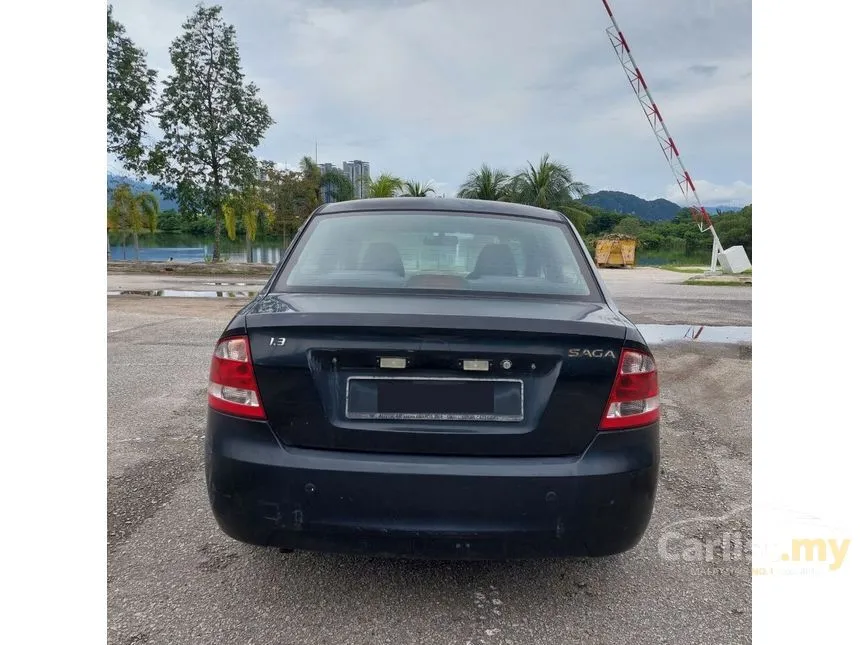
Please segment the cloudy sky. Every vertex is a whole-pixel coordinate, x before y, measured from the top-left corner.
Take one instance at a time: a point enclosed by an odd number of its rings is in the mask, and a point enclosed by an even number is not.
[[[224,18],[236,27],[245,76],[258,85],[275,121],[257,154],[294,167],[301,155],[313,153],[317,141],[319,162],[370,161],[373,176],[387,170],[405,178],[435,182],[440,191],[452,196],[468,171],[484,162],[513,172],[546,152],[569,165],[577,178],[595,189],[623,190],[649,199],[664,197],[682,203],[672,175],[605,34],[609,20],[599,0],[223,0]],[[706,205],[751,203],[751,0],[611,0],[612,7]],[[171,72],[168,49],[197,0],[113,0],[115,17],[125,25],[129,36],[144,48],[162,80]]]

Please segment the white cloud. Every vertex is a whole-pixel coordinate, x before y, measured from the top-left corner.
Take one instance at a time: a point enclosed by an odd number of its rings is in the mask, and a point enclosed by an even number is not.
[[[752,88],[750,83],[740,77],[749,66],[749,61],[743,58],[719,60],[718,71],[710,76],[691,73],[684,83],[675,82],[663,92],[655,96],[655,101],[673,136],[683,132],[697,134],[700,128],[707,128],[717,121],[725,120],[737,114],[749,115],[752,98]],[[654,140],[654,135],[632,89],[628,87],[626,96],[613,91],[600,110],[591,117],[582,119],[578,125],[580,130],[625,139]],[[670,74],[666,78],[681,77],[688,73],[683,64],[675,64],[667,70]],[[624,78],[620,67],[616,70],[606,69],[607,77],[616,72]]]
[[[458,187],[449,185],[448,183],[432,179],[427,182],[435,191],[434,195],[439,196],[444,195],[448,197],[454,197]]]
[[[281,172],[290,171],[294,172],[298,171],[298,166],[290,163],[280,162],[274,162],[275,170]]]
[[[469,170],[484,162],[513,171],[547,151],[569,165],[583,182],[644,195],[661,192],[670,173],[605,34],[609,22],[599,1],[540,0],[539,9],[521,0],[433,0],[412,3],[381,0],[261,0],[224,3],[223,18],[236,26],[245,74],[259,85],[275,121],[259,151],[260,157],[295,162],[319,146],[319,162],[368,159],[373,175],[386,170],[420,182],[432,177],[452,195]],[[748,2],[729,0],[669,0],[647,4],[639,0],[613,0],[613,9],[692,172],[717,184],[751,181],[751,11]],[[170,70],[167,48],[197,0],[115,0],[115,16],[125,24],[129,35],[149,52],[151,66]]]
[[[728,185],[720,185],[704,180],[694,178],[695,187],[700,199],[705,206],[725,205],[730,206],[743,206],[752,203],[752,186],[742,181],[736,181]],[[682,206],[687,205],[679,186],[675,184],[666,187],[665,198]]]

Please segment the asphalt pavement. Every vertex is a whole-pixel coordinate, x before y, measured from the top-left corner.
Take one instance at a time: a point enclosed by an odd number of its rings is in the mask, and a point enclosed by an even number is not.
[[[203,443],[206,381],[213,342],[243,299],[130,296],[108,297],[108,642],[116,644],[170,643],[397,644],[722,643],[750,642],[751,566],[723,539],[750,542],[751,451],[751,368],[749,348],[688,341],[654,348],[660,369],[663,410],[662,440],[663,462],[653,520],[641,544],[631,552],[600,560],[548,560],[500,563],[403,561],[305,553],[286,554],[240,544],[222,534],[209,513],[203,474]],[[690,286],[646,280],[610,286],[622,307],[637,322],[749,325],[750,288]],[[126,274],[109,276],[109,290],[120,290],[130,279]],[[180,281],[179,287],[210,287],[211,277]]]

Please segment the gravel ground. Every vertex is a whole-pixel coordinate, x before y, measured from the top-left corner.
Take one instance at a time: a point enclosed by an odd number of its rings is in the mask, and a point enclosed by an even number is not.
[[[202,467],[206,377],[213,341],[241,303],[222,299],[109,297],[108,302],[108,642],[120,645],[151,643],[374,643],[480,644],[529,643],[750,643],[751,575],[747,561],[724,561],[718,546],[716,562],[678,560],[679,541],[661,556],[661,539],[676,531],[688,538],[712,539],[737,530],[748,541],[750,529],[751,446],[750,425],[751,385],[750,352],[736,347],[691,343],[654,347],[660,369],[664,417],[662,435],[663,465],[653,520],[644,540],[632,552],[601,560],[554,560],[508,563],[433,563],[297,553],[287,555],[234,542],[220,532],[209,512]],[[656,298],[648,299],[632,285],[611,288],[635,322],[662,322],[748,324],[749,297],[704,294],[704,290],[741,291],[730,287],[691,287],[670,283],[653,285]],[[704,301],[672,292],[672,288],[704,295]],[[702,516],[716,519],[672,526],[676,522]]]

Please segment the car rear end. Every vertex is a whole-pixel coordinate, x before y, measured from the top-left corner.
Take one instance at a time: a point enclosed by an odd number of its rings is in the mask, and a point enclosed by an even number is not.
[[[570,295],[515,292],[521,276],[531,277],[527,248],[505,291],[486,291],[485,277],[498,289],[500,276],[476,276],[480,256],[445,272],[443,264],[406,266],[399,285],[346,287],[337,275],[333,285],[291,286],[289,257],[267,289],[232,321],[215,348],[210,375],[206,452],[207,484],[213,512],[223,531],[242,542],[285,548],[438,558],[497,558],[612,554],[634,547],[644,532],[651,517],[659,463],[659,398],[656,364],[636,328],[607,302],[575,232],[567,223],[527,222],[534,226],[549,226],[568,243],[578,273]],[[543,229],[506,228],[491,218],[473,228],[470,220],[446,220],[438,228],[457,232],[459,246],[473,234],[481,240],[495,230],[506,245],[542,237]],[[289,255],[300,260],[309,243],[299,240]],[[400,255],[412,252],[402,238],[393,237]],[[571,275],[571,266],[539,275]],[[417,244],[437,244],[424,236]],[[356,223],[372,230],[371,221]]]

